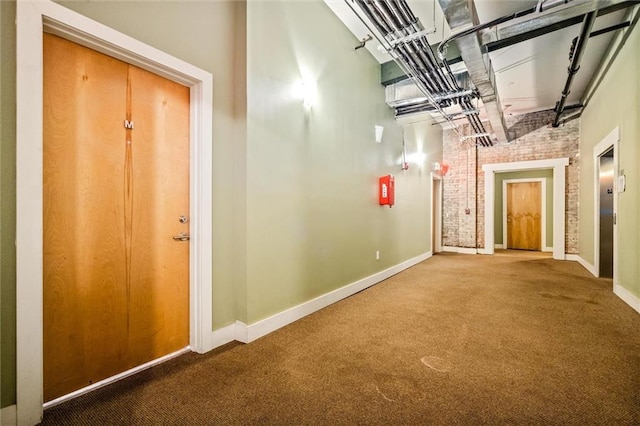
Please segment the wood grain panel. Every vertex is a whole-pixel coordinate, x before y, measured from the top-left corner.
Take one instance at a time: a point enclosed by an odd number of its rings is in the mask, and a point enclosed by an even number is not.
[[[130,107],[135,126],[131,138],[133,173],[133,230],[131,283],[132,281],[132,304],[141,308],[132,313],[130,340],[132,351],[132,364],[137,365],[184,347],[188,345],[189,315],[189,293],[184,284],[189,282],[189,242],[175,242],[172,236],[189,231],[189,223],[181,224],[178,217],[189,215],[189,89],[144,70],[131,66],[129,70],[132,92]]]
[[[162,114],[162,108],[135,107],[141,111],[140,120],[131,116],[137,129],[126,131],[124,121],[128,106],[135,105],[129,65],[52,35],[44,34],[44,150],[43,154],[44,250],[44,399],[48,401],[186,346],[188,341],[188,243],[176,243],[170,238],[180,226],[188,231],[188,225],[179,224],[175,211],[188,215],[189,90],[178,84],[179,100],[170,96],[164,84],[151,77],[156,86],[141,82],[140,89],[150,91],[140,99],[160,97],[171,105],[171,112]],[[136,133],[138,127],[156,129],[146,139]]]
[[[532,250],[541,250],[541,195],[541,182],[525,182],[521,183],[507,183],[507,248],[513,249]]]
[[[122,228],[122,151],[119,147],[124,136],[121,107],[124,101],[127,65],[52,35],[44,34],[44,136],[43,169],[44,235],[43,239],[44,273],[44,392],[46,401],[109,376],[117,371],[118,360],[124,356],[127,344],[119,336],[126,332],[126,307],[123,303],[124,294],[119,284],[124,277],[121,258],[122,234],[113,230]]]

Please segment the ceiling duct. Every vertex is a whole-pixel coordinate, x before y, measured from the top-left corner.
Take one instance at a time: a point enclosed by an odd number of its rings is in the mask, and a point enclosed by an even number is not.
[[[461,55],[473,83],[478,90],[497,141],[504,142],[508,141],[506,126],[499,97],[495,85],[495,77],[489,57],[483,50],[477,32],[473,31],[456,38]],[[479,21],[473,0],[438,0],[452,31],[463,29],[469,27],[477,28]]]
[[[347,4],[373,33],[391,56],[412,80],[426,98],[426,102],[410,102],[411,97],[405,98],[406,102],[398,107],[410,107],[414,113],[416,109],[431,110],[437,111],[448,121],[453,124],[452,120],[443,109],[458,103],[464,112],[473,110],[473,94],[459,84],[447,63],[438,59],[427,40],[423,26],[411,10],[405,0],[344,0]],[[486,131],[477,113],[470,113],[467,118],[474,133],[486,135]],[[492,145],[491,139],[486,136],[476,138],[478,144],[484,146]],[[411,89],[402,87],[398,92]],[[351,3],[356,3],[358,10],[354,8]],[[397,108],[397,114],[401,115],[401,109]],[[402,102],[399,98],[396,102]]]

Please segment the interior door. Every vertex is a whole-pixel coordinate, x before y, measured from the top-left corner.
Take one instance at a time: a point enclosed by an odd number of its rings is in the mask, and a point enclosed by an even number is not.
[[[507,248],[511,249],[534,250],[541,250],[541,206],[542,202],[541,186],[541,182],[524,182],[520,183],[507,183]]]
[[[44,218],[43,256],[44,400],[51,400],[187,346],[189,342],[189,246],[186,237],[174,240],[173,236],[189,232],[189,88],[50,34],[44,34],[43,188]]]

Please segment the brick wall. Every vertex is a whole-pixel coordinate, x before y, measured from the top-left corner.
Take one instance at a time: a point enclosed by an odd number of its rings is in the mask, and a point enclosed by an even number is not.
[[[471,248],[484,248],[484,173],[481,168],[485,164],[560,158],[570,158],[570,164],[566,170],[566,206],[565,219],[566,223],[565,246],[566,253],[574,254],[578,253],[579,134],[579,120],[573,120],[557,128],[550,127],[554,116],[554,111],[543,111],[505,118],[509,132],[515,133],[515,139],[510,142],[489,147],[475,147],[473,141],[461,142],[457,133],[452,130],[445,131],[443,137],[443,163],[449,165],[449,171],[443,179],[443,246]],[[466,125],[460,127],[461,134],[470,134],[470,129]],[[484,125],[491,131],[489,122]]]

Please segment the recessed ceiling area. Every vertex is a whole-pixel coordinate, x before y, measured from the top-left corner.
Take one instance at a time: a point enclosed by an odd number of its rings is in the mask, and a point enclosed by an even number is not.
[[[571,49],[576,51],[574,62],[580,66],[570,80],[570,90],[563,101],[564,107],[556,121],[578,115],[588,90],[613,45],[614,36],[631,25],[638,12],[638,2],[617,0],[341,0],[324,0],[327,4],[358,40],[371,39],[365,43],[366,50],[382,64],[391,61],[418,55],[416,47],[430,45],[437,58],[437,48],[442,41],[471,28],[473,36],[461,37],[448,42],[448,46],[463,59],[455,61],[450,57],[452,53],[445,49],[453,74],[467,70],[475,93],[469,98],[456,98],[453,105],[442,105],[434,111],[433,99],[426,100],[424,109],[448,126],[464,123],[465,115],[471,122],[470,114],[462,114],[466,110],[478,108],[478,120],[491,123],[493,129],[502,117],[555,108],[561,99],[569,74]],[[508,135],[495,132],[482,145],[506,142]],[[398,29],[408,21],[397,16],[411,17],[412,12],[422,25]],[[405,111],[416,111],[421,108],[395,109],[398,117]],[[396,30],[385,34],[384,27],[390,28],[394,22]],[[418,81],[418,87],[425,93],[425,85]],[[440,100],[444,92],[431,94]],[[414,43],[418,36],[427,42]],[[403,44],[411,46],[404,50]]]

